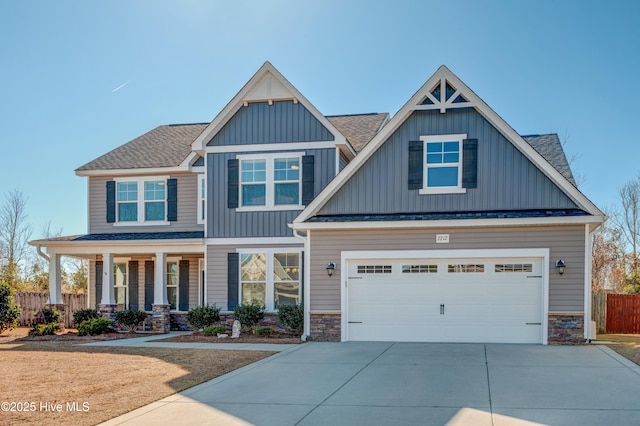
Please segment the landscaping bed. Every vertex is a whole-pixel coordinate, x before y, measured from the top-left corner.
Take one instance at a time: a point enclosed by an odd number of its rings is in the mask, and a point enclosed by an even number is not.
[[[192,332],[194,333],[170,337],[165,339],[155,340],[157,342],[167,342],[220,343],[259,343],[282,344],[298,344],[303,343],[300,336],[284,333],[274,333],[267,335],[257,335],[245,333],[242,333],[239,338],[234,339],[229,336],[225,338],[219,338],[216,336],[206,336],[201,332]]]

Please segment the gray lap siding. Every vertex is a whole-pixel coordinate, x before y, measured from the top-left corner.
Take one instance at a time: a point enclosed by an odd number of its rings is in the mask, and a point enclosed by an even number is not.
[[[544,266],[549,269],[549,312],[584,312],[585,252],[585,228],[581,225],[574,226],[475,228],[420,230],[369,230],[311,231],[310,311],[341,311],[341,299],[339,273],[331,277],[327,277],[326,266],[329,262],[340,262],[342,251],[359,251],[380,250],[384,251],[407,250],[451,250],[545,248],[550,248],[549,265]],[[567,266],[565,274],[561,276],[554,271],[556,259],[563,259]],[[436,234],[450,234],[450,244],[435,244]],[[342,269],[346,265],[338,265]]]

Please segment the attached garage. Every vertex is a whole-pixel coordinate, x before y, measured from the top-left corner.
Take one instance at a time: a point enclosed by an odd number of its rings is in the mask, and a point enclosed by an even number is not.
[[[547,278],[545,268],[548,250],[534,250],[484,251],[465,251],[412,253],[398,252],[359,252],[343,253],[343,265],[346,265],[343,293],[343,340],[358,341],[459,342],[542,343],[546,343],[546,310]]]

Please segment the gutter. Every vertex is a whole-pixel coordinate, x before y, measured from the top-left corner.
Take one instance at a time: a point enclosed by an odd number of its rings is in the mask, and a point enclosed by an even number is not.
[[[304,245],[304,251],[303,280],[304,278],[303,287],[303,295],[304,317],[304,330],[300,340],[307,341],[310,331],[310,306],[309,302],[310,294],[310,262],[309,243],[310,231],[307,231],[306,234],[301,234],[299,230],[295,229],[293,231],[293,236],[303,241]]]
[[[39,255],[46,260],[48,261],[46,262],[50,262],[50,257],[42,251],[41,246],[39,243],[36,247],[36,250],[38,254]]]

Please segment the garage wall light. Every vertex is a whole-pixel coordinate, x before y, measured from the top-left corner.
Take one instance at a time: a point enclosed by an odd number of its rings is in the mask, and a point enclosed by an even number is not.
[[[335,263],[333,262],[329,262],[326,267],[327,273],[329,277],[332,277],[334,271],[336,267]]]
[[[558,259],[556,262],[556,266],[557,270],[560,275],[563,275],[565,270],[565,264],[562,259]]]

